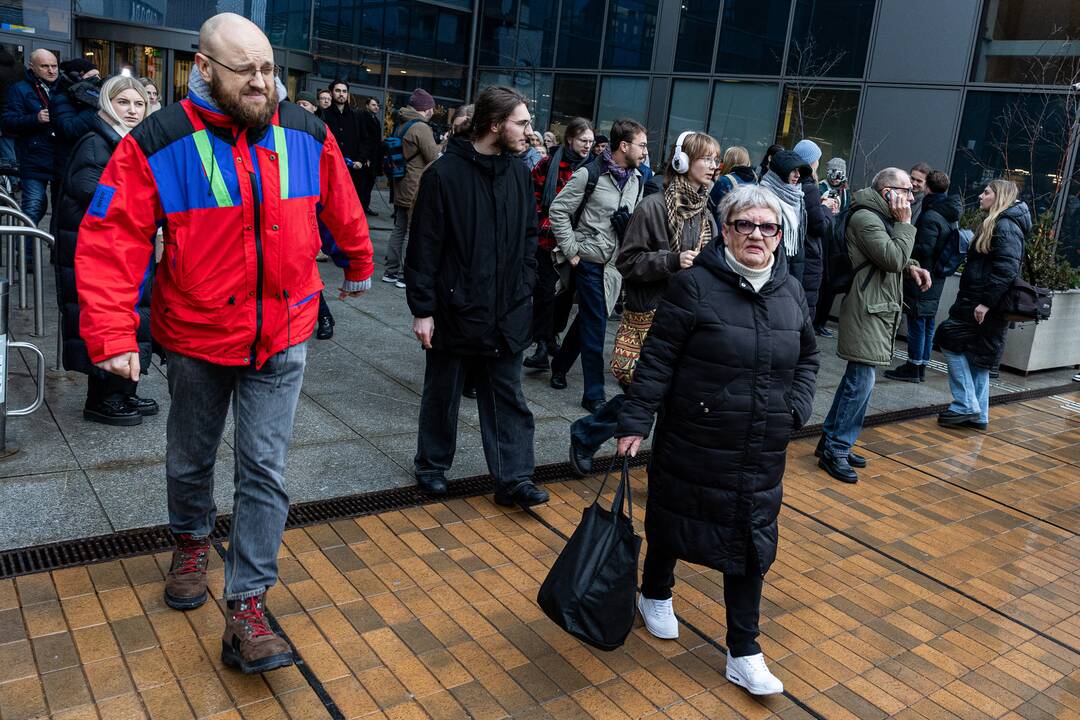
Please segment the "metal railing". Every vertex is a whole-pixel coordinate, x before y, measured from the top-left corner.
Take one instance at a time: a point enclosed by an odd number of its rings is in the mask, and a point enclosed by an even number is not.
[[[6,251],[3,255],[8,271],[8,279],[17,281],[19,288],[19,309],[28,308],[27,295],[26,238],[32,238],[34,327],[33,336],[40,337],[45,335],[44,310],[43,244],[53,248],[56,241],[51,234],[37,228],[35,223],[16,205],[12,197],[0,188],[0,223],[0,238],[3,238]]]
[[[0,278],[0,457],[5,457],[14,451],[7,446],[6,435],[6,421],[8,417],[25,416],[34,412],[44,403],[46,360],[44,355],[35,345],[24,342],[8,342],[9,329],[8,325],[10,290],[10,284],[7,278]],[[8,351],[13,348],[20,348],[29,350],[37,354],[37,374],[35,380],[36,387],[35,400],[27,407],[15,410],[7,410],[7,402],[8,370],[10,365],[8,358]]]

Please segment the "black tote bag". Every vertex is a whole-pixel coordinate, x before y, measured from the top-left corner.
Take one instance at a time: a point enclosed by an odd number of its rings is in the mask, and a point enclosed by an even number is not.
[[[624,458],[620,483],[616,492],[611,510],[600,507],[600,498],[607,481],[607,475],[593,504],[584,510],[581,521],[555,562],[538,592],[537,602],[550,619],[572,635],[593,646],[606,651],[614,650],[622,645],[633,626],[636,611],[637,569],[641,538],[635,534],[631,520],[632,506],[629,476],[629,460]],[[628,514],[622,514],[624,496]]]

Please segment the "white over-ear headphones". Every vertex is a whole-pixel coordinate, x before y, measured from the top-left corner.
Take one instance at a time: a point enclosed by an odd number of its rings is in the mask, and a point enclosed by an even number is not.
[[[682,148],[684,140],[689,136],[696,134],[692,131],[686,131],[681,133],[677,140],[671,162],[671,166],[674,171],[679,174],[684,174],[688,172],[690,165],[689,158]]]

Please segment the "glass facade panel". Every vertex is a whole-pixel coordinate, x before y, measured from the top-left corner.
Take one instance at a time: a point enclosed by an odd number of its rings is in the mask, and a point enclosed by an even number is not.
[[[644,123],[649,91],[649,79],[642,77],[602,77],[598,109],[596,115],[596,132],[607,135],[614,121],[621,119],[632,119]]]
[[[1063,255],[1074,267],[1080,267],[1080,160],[1074,170],[1068,196],[1064,199],[1059,245]]]
[[[480,39],[478,46],[477,60],[480,65],[508,66],[514,64],[517,26],[518,0],[485,0],[480,31]]]
[[[709,132],[720,144],[722,150],[733,145],[743,146],[748,150],[753,161],[760,159],[774,140],[773,128],[777,114],[778,85],[768,83],[719,82],[714,87],[711,109]]]
[[[718,16],[721,0],[683,0],[674,66],[677,72],[709,72],[712,65],[712,54],[716,33]]]
[[[1020,196],[1034,212],[1041,213],[1053,207],[1062,180],[1067,171],[1065,153],[1071,128],[1066,125],[1063,97],[1050,95],[983,92],[972,91],[967,94],[952,170],[951,192],[961,193],[968,207],[977,207],[977,197],[990,180],[1003,177],[1015,181],[1020,190]]]
[[[0,30],[7,32],[24,34],[35,37],[65,39],[70,36],[71,14],[72,5],[71,0],[6,0],[0,4]]]
[[[604,67],[610,69],[648,70],[651,65],[656,22],[659,0],[610,0],[604,55]]]
[[[555,75],[552,97],[551,124],[552,128],[557,128],[556,134],[561,137],[567,121],[572,118],[579,116],[591,119],[595,117],[595,109],[594,102],[596,86],[596,78],[592,76],[579,76]]]
[[[825,158],[839,157],[851,161],[860,92],[852,89],[808,87],[797,84],[786,84],[776,141],[790,148],[803,138],[813,139],[819,146]]]
[[[795,10],[786,73],[790,76],[813,77],[842,77],[859,78],[863,76],[871,28],[876,4],[875,0],[797,0]]]
[[[559,29],[559,36],[556,66],[562,68],[596,68],[599,62],[600,52],[600,35],[598,21],[603,15],[605,6],[604,0],[563,0]]]
[[[705,80],[675,80],[673,84],[665,145],[662,151],[662,158],[666,163],[679,133],[688,130],[702,131],[705,127],[708,111],[709,82]]]
[[[549,73],[540,73],[528,71],[519,71],[514,73],[480,72],[478,76],[477,91],[489,85],[502,85],[512,87],[529,98],[531,111],[533,116],[533,129],[542,133],[548,129],[551,111],[553,76]]]
[[[265,19],[263,25],[272,44],[302,50],[308,50],[310,42],[310,17],[312,0],[265,0]],[[255,8],[261,3],[254,3]]]
[[[395,3],[384,0],[318,0],[315,12],[316,37],[339,42],[389,50],[450,62],[465,63],[468,58],[470,19],[468,14],[414,0],[401,0]]]
[[[995,0],[985,4],[972,77],[976,82],[1072,85],[1080,80],[1080,5],[1074,0]]]
[[[552,65],[555,42],[558,0],[521,0],[520,5],[516,61],[518,66],[527,68],[548,67]]]
[[[325,40],[316,40],[314,48],[316,75],[328,79],[341,79],[351,83],[357,83],[379,87],[383,86],[383,76],[385,57],[383,53]]]
[[[393,89],[410,92],[419,86],[434,95],[463,101],[465,93],[465,68],[461,66],[390,55],[389,62],[387,85]]]
[[[720,23],[720,34],[715,69],[719,73],[759,74],[768,75],[779,74],[782,65],[791,0],[725,0]]]

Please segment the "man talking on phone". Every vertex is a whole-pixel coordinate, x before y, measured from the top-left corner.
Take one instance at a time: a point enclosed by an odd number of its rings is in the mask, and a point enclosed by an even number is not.
[[[902,273],[908,273],[923,292],[931,286],[931,274],[911,258],[916,232],[912,222],[911,204],[914,197],[911,178],[902,170],[891,167],[880,171],[874,178],[871,187],[857,191],[853,197],[853,211],[846,230],[848,251],[855,273],[851,288],[841,305],[837,354],[849,363],[835,393],[816,452],[820,467],[833,477],[845,483],[856,483],[858,478],[855,468],[866,467],[866,458],[851,451],[861,430],[875,381],[875,366],[888,366],[892,360],[893,344],[901,318],[902,302]]]

